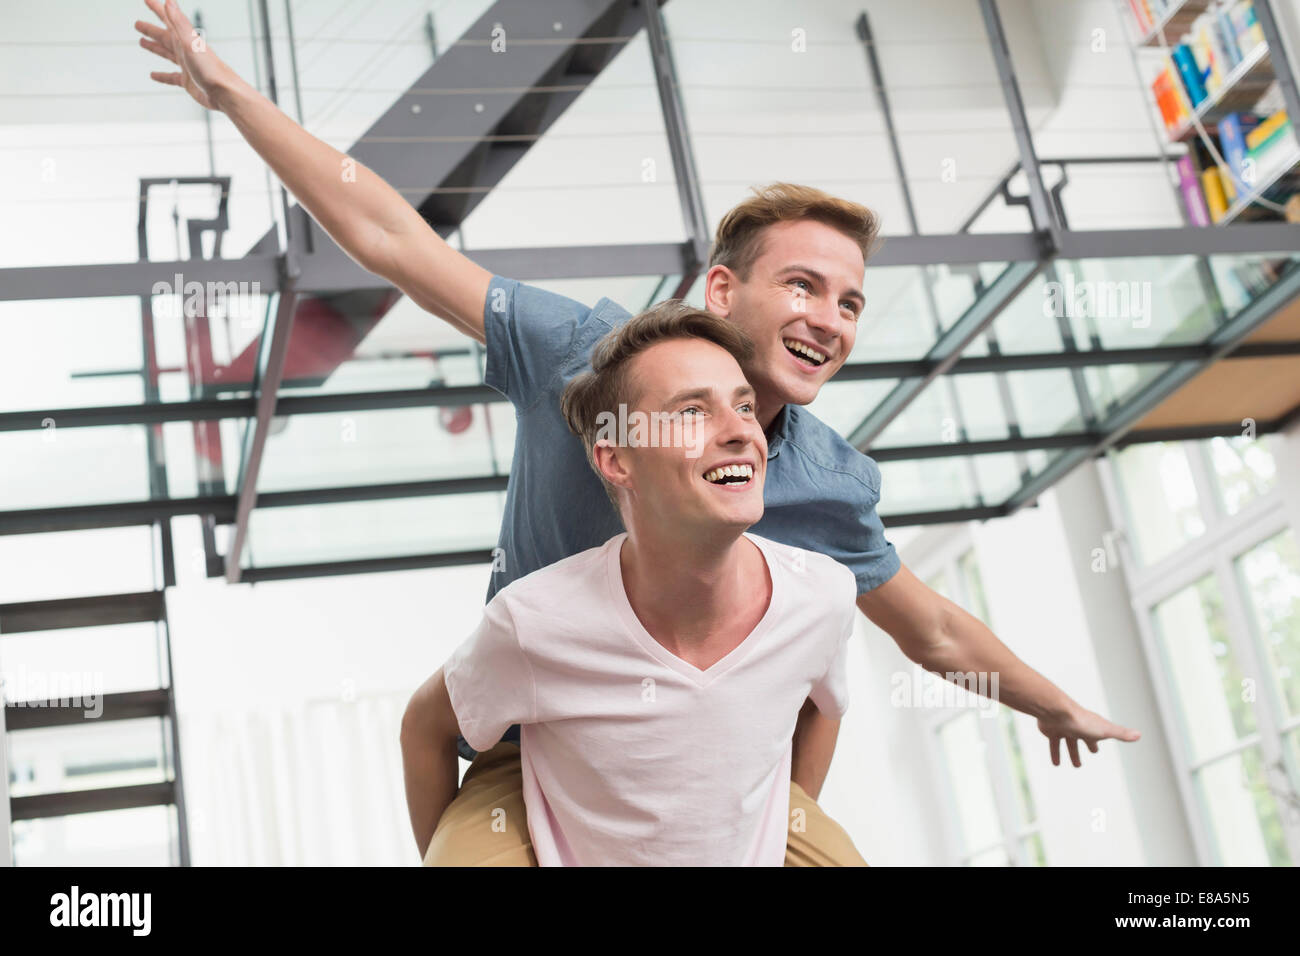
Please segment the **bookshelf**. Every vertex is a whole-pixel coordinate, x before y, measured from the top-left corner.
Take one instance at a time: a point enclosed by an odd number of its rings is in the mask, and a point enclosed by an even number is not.
[[[1194,21],[1207,10],[1210,0],[1186,0],[1186,2],[1174,4],[1172,8],[1156,21],[1155,25],[1138,40],[1138,45],[1146,47],[1160,47],[1160,30],[1163,29],[1167,39],[1176,42],[1174,38],[1181,36],[1186,33]]]
[[[1300,215],[1286,202],[1300,191],[1300,142],[1295,133],[1300,116],[1289,115],[1285,104],[1296,99],[1277,75],[1287,76],[1287,59],[1284,47],[1275,55],[1269,44],[1280,40],[1268,0],[1120,0],[1127,11],[1136,55],[1145,66],[1148,97],[1160,132],[1171,143],[1186,149],[1174,162],[1180,201],[1192,225],[1217,226],[1250,219],[1300,219]]]
[[[1260,43],[1246,56],[1240,64],[1225,75],[1222,85],[1216,93],[1209,95],[1193,111],[1203,125],[1215,124],[1228,114],[1248,110],[1258,101],[1274,78],[1267,44]],[[1172,142],[1185,142],[1198,134],[1193,122],[1187,121],[1168,133]]]

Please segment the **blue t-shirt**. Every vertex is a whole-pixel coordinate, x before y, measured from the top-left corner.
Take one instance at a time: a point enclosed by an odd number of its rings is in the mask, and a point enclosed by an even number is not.
[[[577,436],[570,431],[560,409],[561,392],[572,378],[589,369],[592,349],[602,337],[632,317],[628,311],[604,297],[592,309],[564,296],[494,275],[485,301],[486,383],[510,399],[516,410],[517,430],[504,514],[486,600],[510,582],[562,559],[600,545],[624,529]],[[769,426],[763,518],[748,530],[784,544],[828,555],[854,571],[859,595],[889,581],[901,564],[876,512],[882,479],[877,465],[803,407],[786,404]],[[459,750],[469,760],[475,753],[461,738]],[[503,739],[518,739],[518,728],[513,726]]]

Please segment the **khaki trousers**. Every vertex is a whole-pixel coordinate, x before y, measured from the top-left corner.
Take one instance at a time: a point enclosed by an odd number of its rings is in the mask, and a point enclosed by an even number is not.
[[[425,866],[538,866],[526,820],[519,744],[504,740],[488,751],[478,754],[467,769],[459,792],[440,819],[424,860]],[[790,823],[785,865],[789,867],[842,866],[867,866],[846,832],[812,800],[798,783],[791,782]]]

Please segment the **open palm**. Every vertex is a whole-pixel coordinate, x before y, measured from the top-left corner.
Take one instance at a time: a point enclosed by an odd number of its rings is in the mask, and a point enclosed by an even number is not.
[[[207,46],[205,39],[195,28],[173,0],[145,0],[146,4],[162,23],[163,27],[139,20],[134,23],[137,31],[144,35],[139,40],[141,46],[179,67],[179,72],[154,71],[149,75],[157,82],[184,88],[196,102],[208,109],[216,109],[215,97],[219,88],[233,73]]]

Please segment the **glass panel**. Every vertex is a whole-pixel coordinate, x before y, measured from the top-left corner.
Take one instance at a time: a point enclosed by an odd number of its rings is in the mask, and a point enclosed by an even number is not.
[[[1285,866],[1293,863],[1286,842],[1275,794],[1269,789],[1263,761],[1258,749],[1252,747],[1202,768],[1195,775],[1196,786],[1209,822],[1218,864],[1228,866]]]
[[[1205,526],[1185,447],[1177,443],[1151,443],[1130,446],[1112,456],[1121,496],[1125,504],[1135,552],[1142,563],[1151,565],[1205,532]]]
[[[362,412],[317,413],[291,416],[278,420],[278,429],[268,437],[258,488],[261,492],[503,474],[502,462],[494,459],[494,448],[483,405],[404,408]]]
[[[999,388],[999,376],[991,373],[953,375],[942,390],[955,389],[957,407],[968,438],[973,441],[1008,438],[1010,431]]]
[[[1167,364],[1113,364],[1102,366],[1090,366],[1083,369],[1084,377],[1094,408],[1099,415],[1109,414],[1120,404],[1131,399],[1171,366]]]
[[[1277,468],[1272,449],[1273,443],[1269,435],[1253,439],[1244,437],[1228,438],[1216,437],[1206,443],[1222,506],[1227,515],[1237,514],[1246,504],[1276,488]]]
[[[824,385],[808,409],[825,423],[847,438],[894,388],[901,382],[897,379],[869,379],[865,380],[833,380]]]
[[[1271,254],[1210,256],[1208,261],[1228,317],[1234,316],[1300,261],[1300,257],[1291,252],[1280,252]]]
[[[137,719],[100,722],[90,719],[81,724],[9,732],[7,738],[12,797],[164,782],[171,778],[164,739],[169,740],[170,728],[168,718],[147,717]],[[86,709],[92,714],[97,708],[93,705]]]
[[[1288,718],[1300,715],[1300,562],[1295,533],[1289,529],[1276,535],[1242,555],[1237,561],[1251,613],[1254,628],[1268,666],[1269,675],[1277,700]]]
[[[882,476],[882,506],[879,510],[887,523],[895,515],[969,507],[976,504],[967,463],[962,457],[881,462],[879,466]]]
[[[986,747],[974,712],[967,712],[944,723],[938,730],[940,746],[948,772],[965,848],[985,846],[1002,840],[1002,832],[986,759]]]
[[[974,304],[976,298],[972,281],[968,275],[945,265],[925,267],[873,267],[866,272],[864,291],[868,300],[859,321],[850,362],[873,362],[923,358],[936,342],[936,326],[941,330],[947,329]],[[988,266],[999,274],[1006,266],[1002,262]]]
[[[12,825],[14,863],[18,866],[175,866],[176,807],[172,806],[148,806],[138,808],[18,821]]]
[[[494,548],[504,508],[504,492],[477,493],[255,509],[250,516],[249,545],[244,556],[244,567],[337,561]]]
[[[1012,372],[1005,375],[1022,432],[1026,436],[1042,436],[1082,430],[1082,416],[1071,372],[1065,369],[1045,369]]]
[[[150,526],[129,527],[0,536],[0,603],[31,601],[153,590],[155,586],[154,557],[154,532]],[[0,655],[4,655],[4,643],[0,641]]]
[[[56,428],[0,433],[0,459],[19,463],[17,467],[0,470],[0,499],[7,508],[20,509],[96,504],[234,493],[237,483],[244,418],[213,421],[167,423],[161,426],[125,425]],[[155,472],[150,466],[149,431],[161,427],[162,455],[168,468]],[[161,483],[165,474],[166,494]]]
[[[137,623],[64,629],[5,635],[0,641],[0,682],[5,700],[11,701],[80,697],[152,689],[167,685],[167,675],[163,644],[157,622]]]
[[[1230,643],[1222,597],[1216,579],[1211,574],[1156,605],[1153,615],[1158,648],[1174,691],[1175,700],[1186,738],[1186,749],[1193,762],[1226,750],[1256,730],[1255,716],[1245,693],[1244,675]]]
[[[183,401],[198,397],[247,398],[268,296],[215,283],[185,295],[153,295],[154,374],[148,373],[141,297],[125,297],[0,301],[0,390],[0,410],[15,411],[144,404]],[[210,304],[205,316],[201,310],[205,296]],[[175,287],[174,276],[165,277]]]

